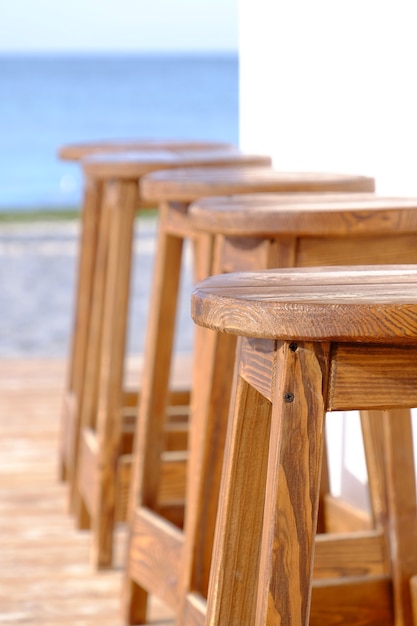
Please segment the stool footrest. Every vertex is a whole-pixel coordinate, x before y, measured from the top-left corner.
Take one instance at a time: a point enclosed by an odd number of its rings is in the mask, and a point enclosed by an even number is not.
[[[341,498],[326,494],[324,498],[324,511],[326,532],[333,533],[371,530],[373,526],[371,517],[369,513],[347,502]]]
[[[417,405],[417,376],[415,368],[417,357],[417,345],[375,345],[339,343],[332,353],[332,374],[330,381],[328,396],[328,411],[335,411],[351,410],[359,406],[361,410],[370,409],[410,408]],[[395,381],[395,397],[386,381]],[[360,378],[357,373],[359,368],[364,373]]]
[[[170,389],[168,396],[168,404],[172,406],[182,406],[180,405],[188,406],[190,402],[190,389],[185,389],[179,388],[177,389]],[[123,391],[122,400],[122,406],[125,407],[135,408],[138,406],[140,399],[140,391],[129,389]]]
[[[167,416],[168,420],[165,429],[165,435],[166,441],[165,446],[167,450],[174,451],[188,450],[188,427],[189,407],[180,407],[173,407],[173,413],[168,408]],[[136,426],[137,409],[130,408],[122,410],[121,419],[122,424],[121,439],[121,454],[130,454],[133,449],[133,443]]]
[[[369,531],[367,532],[354,532],[346,534],[320,534],[316,536],[315,551],[314,578],[329,578],[333,579],[358,576],[380,576],[388,574],[384,550],[384,537],[381,531]]]
[[[71,392],[64,394],[62,406],[61,425],[62,429],[61,436],[61,441],[60,455],[62,465],[67,473],[72,474],[74,470],[73,466],[74,462],[74,451],[76,434],[75,430],[77,410],[77,402],[75,394]],[[65,479],[66,477],[62,475],[61,479]]]
[[[344,580],[326,580],[313,582],[310,618],[310,626],[320,626],[334,624],[362,624],[368,626],[391,626],[394,622],[394,615],[392,599],[392,586],[389,577],[379,577],[365,578],[359,577],[357,578],[348,578]]]
[[[146,508],[142,507],[135,510],[131,524],[131,536],[129,554],[129,559],[127,567],[131,578],[150,593],[156,595],[171,607],[176,608],[178,596],[178,586],[181,574],[180,568],[182,560],[183,542],[183,534],[177,527],[167,521],[161,519],[159,515]]]
[[[84,429],[81,434],[78,482],[78,486],[85,505],[90,514],[94,513],[98,495],[98,442],[93,430],[89,429]]]
[[[183,616],[183,626],[204,626],[206,617],[207,605],[207,601],[200,594],[194,593],[190,593],[186,595]]]
[[[181,510],[180,518],[182,521],[183,515],[183,509],[185,500],[186,478],[186,470],[187,452],[168,452],[163,454],[163,462],[161,468],[161,487],[159,497],[160,506],[165,507],[171,505],[175,508],[179,506]],[[117,521],[125,521],[127,518],[128,500],[133,460],[133,454],[125,454],[118,458],[117,477],[117,490],[116,517]],[[179,515],[175,515],[176,520]]]

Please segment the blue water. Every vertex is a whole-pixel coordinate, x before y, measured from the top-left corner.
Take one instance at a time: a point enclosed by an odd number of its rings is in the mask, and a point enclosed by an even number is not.
[[[78,165],[60,162],[56,155],[58,148],[65,143],[114,138],[176,138],[221,140],[238,143],[238,59],[235,55],[189,56],[0,56],[0,211],[77,206],[81,197],[82,183]]]

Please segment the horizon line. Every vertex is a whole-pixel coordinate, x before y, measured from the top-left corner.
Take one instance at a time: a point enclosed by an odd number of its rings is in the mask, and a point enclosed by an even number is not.
[[[14,49],[0,49],[0,56],[37,55],[41,56],[50,55],[129,55],[146,56],[179,55],[194,55],[198,54],[203,55],[238,55],[238,49],[231,48],[217,49],[202,49],[198,48],[194,49],[100,49]]]

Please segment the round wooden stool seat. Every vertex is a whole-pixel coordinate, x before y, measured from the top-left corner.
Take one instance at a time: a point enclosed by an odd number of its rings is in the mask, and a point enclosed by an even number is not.
[[[238,167],[222,171],[217,168],[210,170],[193,167],[194,168],[178,169],[174,172],[168,172],[161,170],[146,177],[141,183],[141,193],[149,201],[191,202],[197,199],[206,196],[232,195],[242,193],[277,191],[281,193],[308,192],[373,192],[375,188],[375,182],[373,178],[359,175],[315,172],[283,172],[270,168],[261,170],[255,167],[243,170]]]
[[[408,409],[417,405],[417,270],[415,265],[356,267],[326,267],[276,270],[213,276],[196,285],[192,298],[192,314],[195,321],[206,328],[238,336],[234,391],[226,446],[206,613],[206,624],[267,624],[326,626],[331,624],[408,625],[413,623],[409,584],[417,569],[417,518],[414,458]],[[384,479],[375,530],[361,537],[362,548],[354,551],[346,536],[316,536],[323,429],[326,411],[361,409],[377,417],[374,426],[379,442],[379,454],[374,458]],[[380,553],[370,570],[366,564],[372,545]],[[329,576],[339,565],[343,572],[338,579]]]
[[[322,341],[351,341],[396,343],[417,341],[417,268],[413,265],[397,266],[345,267],[287,268],[256,272],[224,274],[210,277],[197,286],[192,297],[192,316],[195,322],[213,330],[257,338],[281,339],[290,340],[296,339]]]
[[[416,198],[379,196],[373,193],[339,194],[335,193],[317,194],[300,193],[294,194],[258,193],[244,195],[205,197],[194,202],[190,208],[190,216],[193,226],[200,231],[237,237],[251,235],[259,237],[273,233],[278,233],[299,236],[340,236],[354,233],[358,235],[376,234],[411,233],[416,232]]]
[[[146,173],[174,168],[193,166],[201,166],[202,171],[208,167],[246,167],[255,166],[268,169],[271,163],[270,157],[261,155],[243,153],[239,149],[213,150],[188,150],[176,151],[172,150],[146,151],[134,151],[114,153],[104,153],[88,155],[82,160],[83,170],[87,176],[93,176],[98,179],[110,179],[121,180],[138,179]]]
[[[58,152],[59,159],[73,161],[78,161],[91,154],[107,152],[146,151],[158,151],[165,150],[180,151],[185,150],[189,151],[194,150],[218,150],[237,149],[233,145],[226,142],[206,141],[189,141],[154,139],[148,140],[122,139],[116,140],[106,140],[77,143],[65,145],[60,148]]]

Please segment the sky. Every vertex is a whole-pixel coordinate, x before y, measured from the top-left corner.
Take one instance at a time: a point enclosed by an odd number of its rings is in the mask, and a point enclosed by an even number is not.
[[[156,52],[227,51],[236,52],[238,44],[237,25],[237,10],[238,0],[38,0],[0,0],[0,52],[16,52],[119,51]]]

